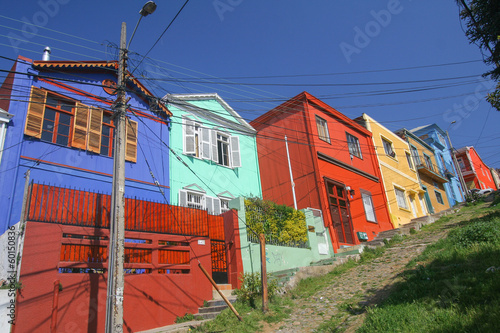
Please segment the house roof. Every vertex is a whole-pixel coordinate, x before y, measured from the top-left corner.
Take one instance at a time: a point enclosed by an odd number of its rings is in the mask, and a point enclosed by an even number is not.
[[[435,149],[419,137],[410,131],[405,128],[404,128],[394,131],[397,135],[405,135],[409,136],[423,146],[429,150],[434,154],[435,153]]]
[[[200,116],[207,118],[207,117],[226,126],[232,127],[243,132],[251,132],[252,135],[257,131],[247,122],[232,108],[216,93],[207,93],[205,94],[168,94],[163,97],[163,100],[167,102],[173,102],[175,106],[185,110],[194,111],[200,111]],[[188,102],[195,101],[203,101],[205,100],[216,100],[229,114],[233,116],[237,123],[231,121],[216,114],[211,110],[205,109]],[[209,110],[210,115],[206,114]]]
[[[359,124],[355,121],[346,116],[337,110],[309,93],[304,91],[268,112],[253,120],[251,123],[255,128],[257,128],[265,126],[266,122],[274,117],[279,114],[286,112],[282,110],[284,105],[300,102],[298,103],[308,102],[313,104],[317,106],[330,115],[351,128],[356,130],[361,133],[370,137],[373,136],[371,132],[363,126]],[[296,110],[293,108],[289,108],[291,109],[287,109],[286,113],[290,113]]]
[[[1,107],[0,110],[0,118],[11,119],[14,115],[9,113],[3,109]]]
[[[45,69],[76,70],[97,70],[112,69],[113,75],[117,76],[118,66],[118,61],[33,61],[33,67],[41,69]],[[136,78],[127,69],[127,75],[129,78],[129,83],[132,83],[143,96],[145,100],[149,105],[154,104],[154,101],[159,101],[159,99],[155,96]],[[161,111],[165,112],[167,115],[171,116],[172,114],[163,103],[157,103]]]

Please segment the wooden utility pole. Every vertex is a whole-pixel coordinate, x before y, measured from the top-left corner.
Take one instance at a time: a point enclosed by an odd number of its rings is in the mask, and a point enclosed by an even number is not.
[[[264,313],[268,311],[268,296],[267,279],[266,256],[265,245],[266,243],[264,234],[260,234],[259,237],[260,248],[261,260],[261,271],[262,293],[262,310]]]
[[[126,123],[126,116],[125,75],[127,58],[126,39],[126,23],[122,21],[120,44],[120,52],[117,87],[118,91],[114,111],[114,123],[115,127],[113,177],[110,228],[107,292],[106,323],[106,333],[119,333],[123,332],[123,308],[124,286],[124,273],[123,269],[124,257],[124,216],[125,194],[125,159],[126,139],[125,135]]]

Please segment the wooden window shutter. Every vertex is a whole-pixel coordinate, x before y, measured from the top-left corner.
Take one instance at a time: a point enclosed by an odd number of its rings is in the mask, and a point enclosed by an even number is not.
[[[75,114],[75,118],[73,131],[72,144],[73,147],[82,149],[86,150],[87,148],[88,122],[89,124],[89,107],[85,105],[80,103],[76,103]]]
[[[25,134],[31,136],[38,138],[41,138],[42,128],[44,116],[46,98],[47,92],[39,88],[33,86],[32,89],[28,109],[25,127]]]
[[[132,120],[127,120],[126,133],[126,147],[125,158],[127,161],[136,162],[137,160],[137,136],[138,132],[137,131],[138,129],[137,122]]]
[[[183,152],[185,154],[194,154],[196,153],[196,149],[195,144],[196,146],[195,133],[195,122],[188,118],[184,117],[183,118],[183,134],[184,136],[183,141],[184,139]]]
[[[88,129],[87,150],[96,153],[100,153],[102,128],[103,110],[101,109],[92,107],[90,110],[90,119]]]
[[[208,128],[202,128],[201,131],[201,158],[210,160],[211,158],[210,154],[211,150],[211,138],[210,133],[212,131]]]
[[[231,167],[235,168],[237,167],[241,167],[240,144],[239,146],[239,137],[235,136],[231,136],[230,139],[231,156],[232,160]]]

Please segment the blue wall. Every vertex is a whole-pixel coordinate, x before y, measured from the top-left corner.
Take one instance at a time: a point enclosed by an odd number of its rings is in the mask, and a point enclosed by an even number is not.
[[[75,93],[26,75],[16,74],[14,82],[14,89],[8,111],[14,116],[9,125],[5,142],[5,149],[0,168],[0,198],[3,207],[0,211],[0,235],[10,226],[18,222],[20,218],[24,186],[24,173],[31,168],[31,179],[38,183],[43,183],[63,187],[68,187],[111,194],[113,158],[100,155],[79,149],[46,142],[24,135],[24,129],[31,85],[53,91],[77,100],[84,104],[110,109],[109,105]],[[137,163],[126,162],[126,185],[125,196],[130,197],[165,202],[150,173],[149,167],[163,190],[166,198],[170,198],[169,183],[169,153],[166,146],[169,142],[169,128],[166,120],[151,115],[148,104],[135,94],[127,91],[128,103],[131,107],[151,116],[136,116],[129,113],[130,118],[138,123]],[[114,96],[107,95],[101,87],[88,85],[84,83],[100,84],[104,78],[114,79],[113,75],[101,73],[75,73],[75,75],[67,74],[56,74],[60,77],[80,81],[76,82],[61,81],[62,83],[103,98],[114,100]],[[29,64],[19,63],[15,71],[24,73],[31,72],[36,73]],[[56,75],[40,72],[41,75]]]
[[[448,144],[446,134],[435,124],[419,129],[413,133],[421,138],[435,150],[436,160],[441,174],[445,175],[445,169],[450,170],[454,173],[455,177],[446,177],[449,181],[444,186],[447,197],[451,207],[458,203],[464,201],[460,183],[458,178],[458,174],[453,161]],[[440,155],[444,158],[441,160]]]

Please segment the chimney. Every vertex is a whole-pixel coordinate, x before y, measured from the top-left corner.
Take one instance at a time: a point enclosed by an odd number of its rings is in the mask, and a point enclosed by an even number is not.
[[[45,47],[43,54],[42,60],[45,61],[50,61],[50,57],[51,51],[50,47],[46,46],[48,47]]]

